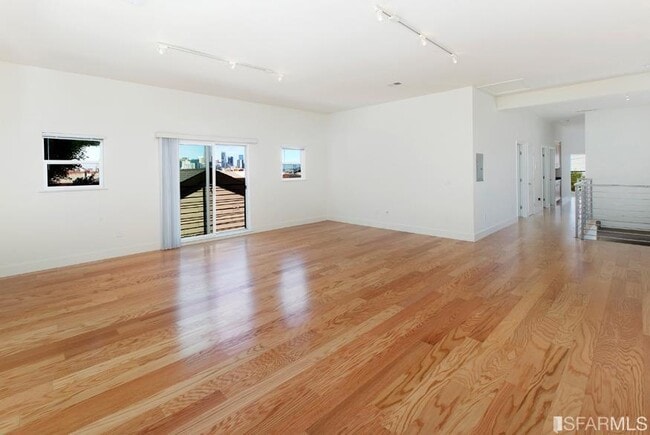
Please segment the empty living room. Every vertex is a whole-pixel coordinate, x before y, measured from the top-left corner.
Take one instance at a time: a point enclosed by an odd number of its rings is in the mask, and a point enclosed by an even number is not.
[[[505,0],[499,1],[429,0],[0,0],[0,253],[0,434],[208,434],[403,434],[650,433],[650,3],[646,0]]]

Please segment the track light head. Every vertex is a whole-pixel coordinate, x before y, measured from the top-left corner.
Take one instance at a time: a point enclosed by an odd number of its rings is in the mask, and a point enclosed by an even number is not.
[[[375,8],[376,14],[378,21],[383,21],[385,17],[391,22],[398,24],[403,28],[418,36],[422,46],[426,46],[430,43],[435,48],[439,49],[451,57],[452,62],[457,65],[458,61],[458,57],[452,51],[433,39],[428,37],[414,26],[403,20],[397,15],[387,12],[378,5],[376,5]]]
[[[284,75],[272,69],[243,62],[244,63],[238,63],[237,61],[222,57],[209,53],[196,50],[186,47],[158,42],[157,50],[161,55],[165,53],[169,50],[171,50],[191,55],[209,59],[219,62],[222,65],[227,65],[232,69],[242,69],[253,70],[266,73],[277,77],[278,81],[282,81]]]

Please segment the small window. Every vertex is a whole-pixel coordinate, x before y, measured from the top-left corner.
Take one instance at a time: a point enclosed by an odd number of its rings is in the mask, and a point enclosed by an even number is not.
[[[53,137],[44,136],[43,140],[44,146],[44,167],[46,188],[52,189],[103,187],[102,170],[102,140],[94,138],[75,138]]]
[[[287,180],[296,179],[305,179],[305,174],[304,169],[305,153],[305,149],[282,148],[282,178]]]

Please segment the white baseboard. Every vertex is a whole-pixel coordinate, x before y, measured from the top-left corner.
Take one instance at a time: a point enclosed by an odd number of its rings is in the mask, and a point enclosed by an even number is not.
[[[58,268],[68,266],[76,265],[119,257],[146,252],[162,250],[162,247],[158,244],[143,244],[97,251],[74,255],[57,257],[0,266],[0,277],[5,277]],[[281,222],[276,224],[256,227],[248,231],[231,235],[225,237],[234,237],[257,233],[295,226],[319,222],[327,220],[324,216],[311,218]],[[213,242],[221,238],[214,238],[196,242]]]
[[[510,218],[502,222],[479,231],[475,233],[474,237],[474,241],[478,241],[485,237],[498,231],[514,224],[518,222],[518,217],[513,217],[515,218]]]
[[[315,217],[282,222],[270,225],[262,225],[254,227],[249,231],[231,235],[235,237],[320,222],[330,220],[339,222],[385,229],[466,241],[475,241],[516,222],[516,219],[493,226],[476,234],[462,233],[432,228],[401,224],[391,224],[359,218],[336,216],[338,217]],[[157,244],[143,244],[85,253],[0,266],[0,277],[16,275],[97,261],[145,252],[161,250],[161,246]],[[212,242],[219,239],[207,239],[203,242]]]
[[[159,250],[160,246],[157,244],[143,244],[96,251],[66,256],[61,256],[54,258],[50,258],[13,264],[7,264],[0,266],[0,277],[4,277],[63,267],[130,255],[140,253]]]
[[[315,217],[296,220],[286,221],[280,223],[269,225],[264,225],[256,226],[252,227],[249,233],[258,233],[296,226],[304,225],[313,223],[322,222],[328,220],[328,218],[323,216],[324,217]]]
[[[377,228],[420,234],[465,241],[474,241],[474,235],[469,233],[463,233],[444,230],[432,228],[401,224],[397,224],[387,223],[365,219],[352,217],[332,216],[327,219],[329,220],[339,222],[372,227]]]

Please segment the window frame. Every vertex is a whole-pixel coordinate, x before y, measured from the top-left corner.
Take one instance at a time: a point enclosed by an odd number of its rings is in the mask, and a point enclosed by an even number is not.
[[[94,141],[98,141],[100,149],[99,152],[99,160],[95,161],[69,160],[52,160],[46,159],[44,153],[42,157],[43,189],[44,192],[79,191],[90,190],[105,190],[104,159],[104,148],[105,138],[101,136],[91,135],[69,134],[48,133],[44,132],[41,137],[41,152],[43,152],[43,147],[46,139],[58,139]],[[48,184],[48,165],[55,165],[57,164],[92,164],[97,165],[99,172],[99,184],[95,185],[50,186]]]
[[[280,157],[281,161],[280,166],[280,177],[282,181],[301,181],[306,180],[306,147],[281,146]],[[284,163],[284,151],[287,150],[300,151],[300,152],[301,177],[287,178],[284,177],[284,171],[283,167]]]

